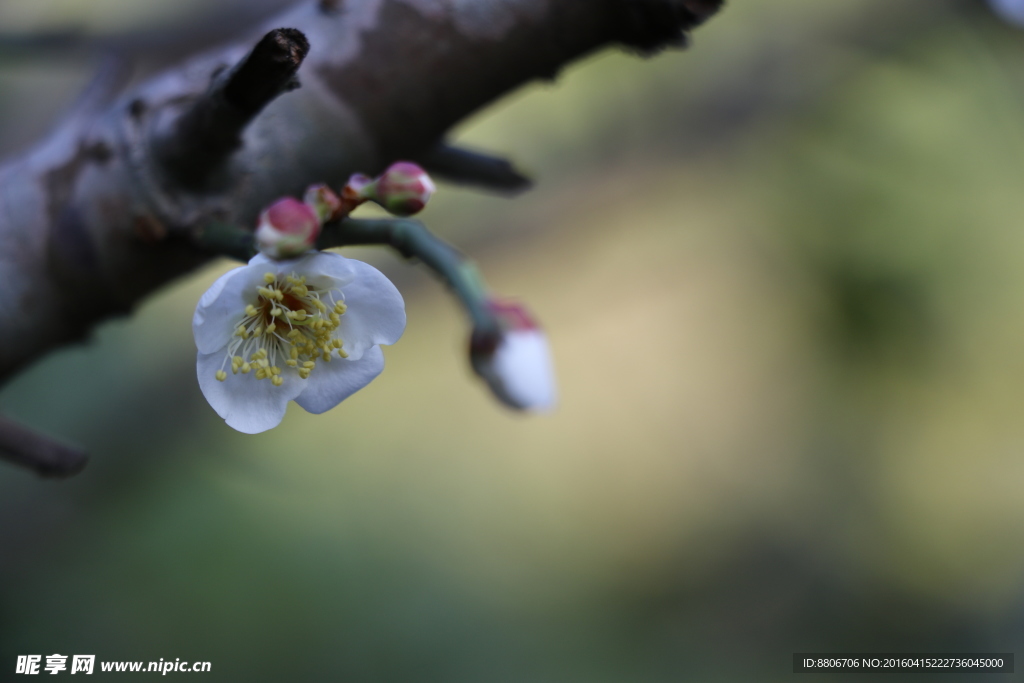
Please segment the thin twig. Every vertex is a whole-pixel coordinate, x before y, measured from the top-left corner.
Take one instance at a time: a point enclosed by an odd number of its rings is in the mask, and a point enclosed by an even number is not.
[[[34,470],[40,476],[54,478],[69,477],[81,471],[87,463],[88,455],[80,449],[57,442],[47,436],[34,431],[4,416],[0,416],[0,458],[16,465]]]
[[[493,337],[498,331],[498,322],[488,304],[488,292],[476,264],[446,242],[432,234],[417,220],[396,218],[392,219],[346,219],[325,224],[317,245],[319,249],[363,245],[388,245],[407,259],[418,259],[435,273],[456,295],[472,322],[475,336]],[[246,261],[257,253],[253,234],[239,226],[213,222],[194,238],[200,248],[213,254]]]
[[[242,134],[246,127],[266,105],[281,94],[298,87],[296,73],[311,48],[304,34],[297,29],[283,28],[273,30],[264,36],[248,56],[232,69],[218,77],[208,91],[192,103],[156,143],[156,153],[165,169],[177,180],[189,188],[201,187],[222,167],[224,163],[242,144]]]
[[[689,31],[703,23],[720,9],[724,0],[629,0],[620,5],[620,14],[618,25],[621,42],[643,54],[651,54],[668,47],[687,47]]]
[[[476,264],[450,245],[431,233],[418,221],[407,219],[349,219],[325,225],[318,246],[322,248],[361,245],[388,245],[407,258],[416,258],[429,268],[453,291],[472,321],[475,335],[496,336],[499,330],[498,320],[487,304],[487,290]]]
[[[532,181],[516,169],[511,162],[505,159],[445,144],[439,144],[416,159],[431,173],[452,182],[512,193],[517,193],[530,189]]]

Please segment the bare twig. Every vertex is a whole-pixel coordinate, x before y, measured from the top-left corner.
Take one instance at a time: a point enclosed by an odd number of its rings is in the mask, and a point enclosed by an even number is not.
[[[191,104],[156,143],[156,154],[160,161],[177,181],[188,187],[202,187],[222,166],[229,156],[241,146],[241,135],[245,128],[267,104],[282,93],[299,87],[295,75],[311,47],[303,33],[297,29],[283,28],[268,32],[247,57],[234,68],[217,77],[209,90]]]
[[[620,5],[620,41],[644,54],[649,54],[670,46],[682,47],[687,45],[688,40],[687,35],[690,30],[704,22],[720,9],[724,0],[631,0]]]
[[[532,181],[516,169],[509,160],[445,144],[439,144],[417,159],[428,171],[452,182],[512,193],[523,192],[532,186]]]
[[[86,466],[88,455],[82,450],[56,442],[49,437],[36,432],[4,416],[0,416],[0,458],[13,464],[32,469],[42,477],[61,478],[71,476],[81,471]]]

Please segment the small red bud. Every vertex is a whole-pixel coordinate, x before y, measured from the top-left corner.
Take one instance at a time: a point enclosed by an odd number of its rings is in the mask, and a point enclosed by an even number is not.
[[[400,216],[409,216],[422,211],[437,188],[427,173],[419,166],[410,162],[397,162],[389,167],[375,182],[373,199],[391,213]]]
[[[316,184],[308,187],[303,197],[304,203],[315,211],[321,224],[339,217],[343,204],[342,199],[325,184]]]
[[[285,197],[275,202],[261,213],[255,236],[259,250],[271,258],[279,260],[293,258],[304,253],[313,247],[320,233],[321,223],[316,211],[306,204],[291,197]]]

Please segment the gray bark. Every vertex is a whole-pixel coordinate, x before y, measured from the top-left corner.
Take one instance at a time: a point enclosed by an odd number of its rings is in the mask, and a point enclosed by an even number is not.
[[[33,150],[0,169],[0,380],[56,347],[85,338],[102,319],[127,313],[149,293],[210,258],[192,243],[192,236],[212,219],[252,226],[260,209],[279,196],[299,194],[311,182],[326,182],[338,187],[354,172],[375,173],[397,158],[415,158],[439,142],[452,125],[497,97],[533,78],[553,78],[564,64],[610,43],[624,43],[644,52],[683,41],[686,31],[717,10],[718,0],[327,0],[299,3],[244,40],[197,57],[137,87],[99,113],[84,108]],[[241,145],[224,164],[192,182],[167,168],[158,151],[183,114],[209,93],[217,75],[239,63],[268,30],[287,27],[301,30],[312,47],[298,74],[303,87],[273,100],[242,132]]]

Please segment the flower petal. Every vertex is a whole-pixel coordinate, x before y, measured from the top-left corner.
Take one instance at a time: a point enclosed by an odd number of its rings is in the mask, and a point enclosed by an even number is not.
[[[269,379],[256,380],[254,374],[229,374],[226,381],[218,381],[214,375],[224,364],[225,354],[219,351],[211,354],[199,353],[197,359],[197,375],[202,393],[214,410],[223,418],[229,426],[243,433],[254,434],[268,430],[278,425],[284,417],[288,403],[304,390],[303,382],[295,373],[282,373],[284,384],[279,387],[274,387]]]
[[[552,411],[556,402],[556,390],[552,359],[546,336],[540,330],[514,330],[505,334],[492,359],[485,364],[481,373],[497,397],[509,406],[517,409],[544,412]]]
[[[395,286],[376,268],[360,261],[349,259],[355,275],[354,280],[342,289],[348,309],[341,319],[337,334],[344,340],[344,349],[352,360],[358,360],[367,350],[376,345],[391,345],[401,337],[406,325],[406,317],[403,298]]]
[[[329,410],[365,386],[382,372],[384,367],[384,356],[379,346],[374,346],[365,352],[360,359],[356,360],[336,358],[329,362],[318,362],[316,368],[307,381],[301,379],[308,385],[294,401],[310,413],[320,414]]]
[[[317,284],[314,279],[318,276],[325,276],[331,278],[335,283],[335,287],[342,287],[353,281],[357,276],[354,265],[362,262],[347,258],[339,254],[331,252],[313,252],[298,261],[304,275],[310,278],[311,284]]]
[[[344,286],[353,280],[355,276],[354,270],[351,265],[359,262],[345,257],[337,253],[314,251],[297,258],[284,260],[274,260],[261,253],[253,257],[249,262],[250,266],[265,266],[260,272],[273,272],[279,276],[284,276],[292,274],[309,278],[311,284],[327,285],[329,283],[315,282],[317,278],[329,278],[333,281],[329,285],[334,288]]]
[[[256,289],[262,282],[263,269],[244,266],[229,271],[220,277],[201,297],[193,316],[193,331],[196,344],[200,353],[212,353],[224,347],[231,340],[239,321],[244,314],[245,305],[255,300]]]

